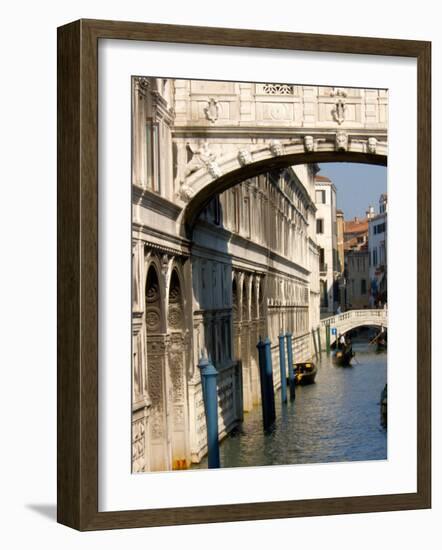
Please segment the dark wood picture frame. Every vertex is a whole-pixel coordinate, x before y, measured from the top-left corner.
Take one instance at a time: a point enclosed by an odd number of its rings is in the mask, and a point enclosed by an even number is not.
[[[429,508],[431,504],[431,337],[431,172],[431,42],[417,41],[183,26],[95,20],[80,20],[58,28],[58,356],[58,522],[80,530],[90,530],[262,519]],[[417,59],[418,83],[417,130],[418,226],[417,267],[418,272],[417,379],[417,493],[318,499],[127,511],[98,512],[98,177],[98,39],[116,39],[265,48],[326,52],[411,57]]]

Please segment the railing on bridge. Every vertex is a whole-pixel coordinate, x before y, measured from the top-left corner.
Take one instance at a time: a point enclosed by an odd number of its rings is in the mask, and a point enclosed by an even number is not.
[[[330,338],[331,344],[335,341],[338,334],[343,334],[351,330],[360,326],[371,326],[388,327],[388,312],[386,308],[382,309],[370,309],[350,310],[346,312],[328,317],[320,321],[320,329],[324,336],[323,341],[325,341],[325,338],[327,327],[336,328],[336,334],[331,334]]]

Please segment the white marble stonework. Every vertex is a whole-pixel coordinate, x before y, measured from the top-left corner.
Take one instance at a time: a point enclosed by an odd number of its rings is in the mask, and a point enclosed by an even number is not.
[[[362,90],[266,83],[260,84],[140,78],[134,78],[132,100],[133,113],[132,222],[133,282],[133,472],[187,468],[206,454],[206,430],[198,358],[208,353],[218,371],[219,438],[223,437],[241,421],[244,412],[259,404],[260,392],[256,344],[260,336],[271,338],[275,387],[279,387],[278,335],[282,331],[293,332],[295,360],[309,359],[313,353],[311,331],[320,325],[319,250],[316,237],[315,175],[318,169],[314,159],[317,152],[348,152],[385,158],[387,154],[387,91]],[[261,161],[260,172],[223,190],[201,197],[222,178]],[[274,159],[299,154],[311,154],[312,164],[284,164],[272,169]],[[201,205],[190,228],[185,214],[196,204]]]

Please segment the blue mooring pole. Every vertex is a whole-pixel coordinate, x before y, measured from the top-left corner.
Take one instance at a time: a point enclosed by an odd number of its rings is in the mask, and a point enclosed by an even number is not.
[[[267,370],[266,343],[268,339],[264,342],[260,337],[259,341],[257,345],[259,362],[259,368],[261,392],[262,415],[263,421],[263,427],[265,431],[269,429],[273,423],[275,418],[274,413],[274,406],[273,409],[273,417],[272,414],[272,409],[271,402],[269,398],[270,393],[269,390],[269,379],[267,375]]]
[[[209,359],[202,357],[198,363],[201,373],[201,379],[202,383],[206,422],[208,455],[208,468],[219,468],[220,464],[218,430],[218,420],[217,371]]]
[[[280,333],[279,338],[279,351],[280,367],[281,389],[281,399],[282,403],[287,403],[287,379],[285,361],[285,335]]]
[[[287,347],[287,357],[289,377],[290,400],[295,400],[296,396],[295,387],[295,374],[293,364],[293,357],[292,338],[292,334],[289,332],[286,333]]]
[[[265,345],[266,368],[267,386],[268,394],[268,398],[270,406],[270,412],[271,424],[273,424],[275,420],[276,416],[275,409],[274,388],[273,375],[272,360],[271,351],[271,340],[267,337],[264,343]]]

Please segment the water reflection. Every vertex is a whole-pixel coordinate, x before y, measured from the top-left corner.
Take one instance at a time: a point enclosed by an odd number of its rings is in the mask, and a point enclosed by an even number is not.
[[[296,401],[282,406],[278,390],[276,400],[277,419],[273,430],[267,434],[263,433],[260,407],[255,407],[251,412],[245,413],[243,425],[220,444],[221,467],[229,467],[370,460],[387,459],[387,433],[380,421],[380,397],[387,380],[387,353],[376,354],[368,344],[353,342],[353,348],[356,353],[356,360],[349,369],[333,365],[331,358],[323,354],[314,385],[297,386]],[[206,468],[208,462],[204,459],[196,468]]]

